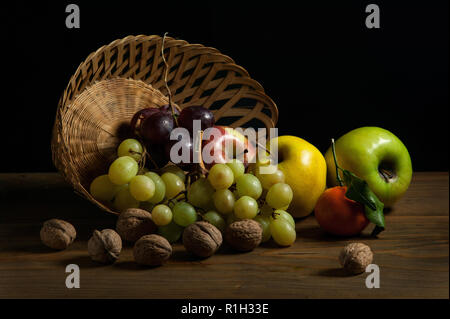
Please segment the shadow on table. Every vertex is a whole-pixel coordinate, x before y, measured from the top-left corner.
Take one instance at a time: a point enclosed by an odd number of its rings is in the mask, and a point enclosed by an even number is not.
[[[60,263],[65,266],[69,265],[70,264],[74,264],[78,265],[81,269],[107,267],[111,265],[106,265],[92,261],[90,257],[87,255],[80,255],[78,256],[77,256],[66,259],[61,260]]]
[[[317,275],[327,277],[350,277],[355,275],[350,274],[347,272],[342,268],[329,268],[331,269],[320,270],[318,273],[317,271]]]
[[[246,254],[250,251],[239,251],[235,249],[234,249],[225,241],[224,241],[219,249],[216,253],[216,254],[221,255],[235,255]]]
[[[334,242],[354,240],[371,240],[377,238],[370,236],[370,232],[366,233],[366,232],[359,234],[361,235],[349,236],[340,236],[329,234],[324,231],[321,228],[313,226],[315,227],[309,227],[297,229],[297,238],[301,238],[311,240],[325,242]],[[369,230],[364,230],[367,231]]]
[[[151,269],[154,269],[159,267],[161,266],[144,266],[140,265],[133,261],[122,261],[124,262],[117,261],[117,262],[113,264],[113,267],[125,270],[140,271]]]
[[[3,247],[1,251],[12,252],[28,253],[39,254],[45,254],[50,253],[48,254],[59,252],[44,245],[40,242],[38,242],[34,244],[15,244],[7,247]]]
[[[184,249],[176,249],[178,250],[174,250],[171,257],[169,258],[173,261],[180,262],[198,262],[203,260],[206,258],[200,258],[195,256],[191,253],[187,251]]]

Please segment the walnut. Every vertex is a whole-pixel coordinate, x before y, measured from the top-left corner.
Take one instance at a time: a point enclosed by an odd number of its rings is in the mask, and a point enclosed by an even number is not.
[[[119,256],[122,249],[122,241],[120,237],[114,230],[110,229],[105,229],[101,231],[95,230],[92,236],[88,242],[88,252],[92,260],[98,262],[106,264],[113,263],[117,260]]]
[[[364,272],[367,266],[372,263],[373,258],[373,254],[369,246],[362,243],[350,243],[342,249],[339,258],[340,263],[347,272],[351,274],[358,274]]]
[[[76,237],[76,231],[74,227],[69,223],[63,220],[57,219],[51,219],[44,222],[43,226],[40,231],[40,237],[42,242],[47,246],[54,249],[61,250],[65,249],[73,242]]]
[[[136,241],[143,236],[154,233],[156,231],[157,227],[152,219],[151,213],[145,210],[136,208],[129,208],[119,215],[116,225],[116,230],[123,240],[131,242],[135,242]]]
[[[183,233],[183,244],[188,251],[199,257],[205,258],[210,256],[214,254],[222,244],[222,235],[220,231],[213,225],[208,222],[204,221],[200,221],[190,225],[186,227]]]
[[[246,220],[237,221],[230,224],[227,228],[225,232],[225,238],[228,243],[235,249],[239,251],[248,251],[252,250],[258,246],[261,242],[262,238],[262,228],[260,224],[256,221],[248,219],[244,219]]]
[[[157,266],[162,264],[169,259],[172,253],[172,248],[169,242],[163,237],[155,234],[147,235],[140,238],[135,244],[133,252],[135,260],[138,264],[152,266]]]

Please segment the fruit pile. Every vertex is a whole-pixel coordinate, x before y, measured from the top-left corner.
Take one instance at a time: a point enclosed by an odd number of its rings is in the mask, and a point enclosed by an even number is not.
[[[285,181],[284,173],[267,162],[248,163],[249,155],[247,150],[244,162],[225,154],[213,158],[217,161],[205,165],[201,169],[203,163],[192,163],[194,154],[192,140],[188,143],[184,143],[188,148],[190,155],[189,161],[176,164],[169,163],[171,148],[174,144],[170,137],[170,133],[176,126],[185,128],[193,134],[192,122],[197,119],[201,121],[200,131],[214,126],[214,118],[209,111],[201,107],[187,107],[180,113],[166,105],[158,109],[145,109],[135,114],[131,122],[134,138],[128,138],[121,142],[117,150],[117,157],[109,167],[108,173],[95,178],[90,185],[90,194],[97,200],[121,213],[131,208],[139,208],[150,212],[153,221],[157,226],[157,233],[173,243],[180,239],[185,228],[200,220],[208,222],[224,233],[229,225],[240,220],[252,219],[258,222],[262,229],[261,242],[266,242],[272,238],[279,246],[290,246],[296,239],[294,218],[286,211],[293,198],[293,191]],[[220,127],[225,137],[227,131],[233,129]],[[260,170],[264,167],[269,173],[264,173]],[[232,138],[236,138],[237,134],[229,134]],[[160,164],[166,165],[159,169]],[[164,148],[163,154],[159,153]]]
[[[139,168],[136,155],[142,151],[142,145],[136,139],[126,139],[119,145],[118,152],[119,157],[110,165],[108,174],[102,175],[94,179],[90,186],[90,193],[96,199],[120,212],[124,212],[129,208],[140,208],[151,212],[153,221],[158,227],[158,233],[172,243],[180,238],[184,228],[199,220],[206,220],[223,232],[231,222],[246,219],[253,219],[259,222],[263,230],[262,242],[267,242],[271,237],[280,245],[289,247],[296,239],[294,218],[286,211],[292,199],[293,193],[289,185],[284,182],[284,174],[276,168],[272,174],[251,173],[251,171],[259,171],[260,166],[252,166],[246,171],[245,165],[240,161],[235,159],[226,164],[220,163],[214,164],[206,176],[200,176],[190,184],[191,176],[176,165],[170,164],[159,170],[150,171]],[[125,149],[129,154],[124,153]]]

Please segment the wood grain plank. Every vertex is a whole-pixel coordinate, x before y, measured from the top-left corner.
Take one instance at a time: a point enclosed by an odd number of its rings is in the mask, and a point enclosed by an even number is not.
[[[296,244],[288,248],[279,248],[272,245],[264,245],[249,253],[235,253],[224,245],[215,256],[205,260],[199,260],[189,255],[179,243],[174,246],[174,255],[166,266],[151,269],[138,266],[133,262],[132,247],[126,246],[118,262],[114,265],[104,266],[92,263],[87,254],[87,241],[94,228],[114,228],[115,217],[100,211],[94,206],[75,194],[56,174],[0,174],[0,298],[445,298],[449,299],[448,192],[448,173],[416,173],[412,184],[406,195],[386,217],[387,229],[376,240],[367,236],[369,229],[361,236],[353,238],[338,238],[327,235],[318,226],[313,216],[296,222],[297,238]],[[375,254],[374,261],[381,269],[381,288],[368,290],[365,285],[366,274],[347,276],[340,269],[337,257],[341,249],[347,242],[360,241],[371,246]],[[54,252],[44,247],[39,241],[39,231],[42,221],[54,217],[64,218],[72,222],[78,230],[78,240],[64,252]],[[71,263],[79,264],[81,271],[81,289],[67,289],[64,283],[66,277],[65,266]]]

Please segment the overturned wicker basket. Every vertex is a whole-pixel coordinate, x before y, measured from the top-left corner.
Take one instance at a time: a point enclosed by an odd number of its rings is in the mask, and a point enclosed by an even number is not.
[[[163,76],[165,68],[161,54],[162,38],[158,36],[150,36],[138,35],[114,41],[92,53],[78,68],[72,77],[59,102],[54,126],[51,146],[54,164],[68,182],[81,194],[104,210],[112,213],[116,213],[93,198],[88,191],[90,183],[94,177],[106,173],[109,165],[116,157],[116,149],[120,141],[120,131],[123,124],[128,123],[135,112],[146,107],[167,104],[167,92]],[[164,54],[169,66],[168,83],[174,103],[181,108],[193,105],[201,105],[213,111],[217,123],[237,127],[253,126],[270,128],[275,126],[278,118],[277,105],[265,94],[261,85],[250,77],[245,69],[235,64],[231,58],[222,54],[216,49],[167,37],[164,44]]]

